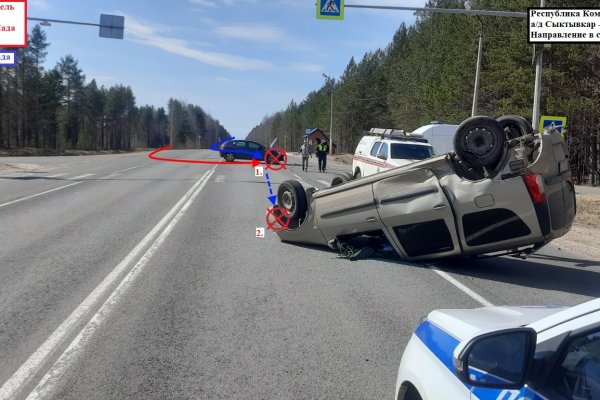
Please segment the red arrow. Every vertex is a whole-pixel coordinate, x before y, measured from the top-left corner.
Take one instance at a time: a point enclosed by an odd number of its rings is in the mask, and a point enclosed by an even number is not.
[[[221,165],[251,165],[254,167],[260,164],[260,161],[253,159],[252,161],[242,162],[215,161],[207,160],[180,159],[158,157],[155,155],[162,151],[167,150],[172,148],[172,145],[168,145],[158,149],[150,153],[148,157],[155,160],[161,161],[172,162],[185,163]]]

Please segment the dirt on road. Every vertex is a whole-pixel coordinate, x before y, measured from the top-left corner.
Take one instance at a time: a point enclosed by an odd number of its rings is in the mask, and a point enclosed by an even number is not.
[[[37,164],[23,163],[12,164],[10,163],[0,163],[0,175],[23,172],[29,172],[37,170],[43,167]]]

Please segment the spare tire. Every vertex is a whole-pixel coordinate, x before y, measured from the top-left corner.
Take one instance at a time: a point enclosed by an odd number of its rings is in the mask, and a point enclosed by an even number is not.
[[[520,116],[516,115],[506,115],[498,118],[497,121],[505,132],[507,139],[512,139],[534,133],[530,123],[524,118]]]
[[[277,192],[277,202],[279,206],[287,210],[291,221],[296,221],[304,217],[307,211],[307,200],[306,193],[303,186],[297,180],[288,180],[281,183]]]
[[[468,118],[458,127],[453,140],[455,152],[460,159],[466,164],[471,167],[489,167],[497,164],[502,156],[506,136],[500,124],[493,118],[482,116]]]
[[[350,172],[344,171],[346,172],[340,172],[339,175],[346,177],[347,181],[353,180],[354,178],[353,174]]]
[[[347,181],[346,179],[340,176],[337,176],[333,178],[331,185],[331,187],[337,186]]]
[[[354,178],[352,174],[348,172],[342,172],[338,174],[340,175],[334,177],[331,184],[332,187],[349,181],[353,179]]]

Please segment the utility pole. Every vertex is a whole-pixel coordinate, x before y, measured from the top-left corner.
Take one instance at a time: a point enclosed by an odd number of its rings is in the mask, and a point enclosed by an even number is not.
[[[479,15],[476,15],[480,23],[480,27],[478,49],[476,71],[474,89],[472,108],[472,116],[477,116],[478,100],[480,81],[480,73],[482,54],[483,27],[483,22]]]
[[[534,99],[532,121],[532,127],[534,132],[538,132],[539,119],[540,119],[542,80],[543,47],[543,45],[537,46],[539,45],[534,44],[534,55],[536,55],[535,81],[534,94]],[[540,7],[545,7],[545,0],[540,0]]]
[[[331,142],[329,146],[329,153],[333,155],[333,97],[334,91],[335,79],[330,77],[327,75],[323,73],[322,75],[327,79],[328,83],[331,82],[331,93],[330,98],[331,96],[330,111],[330,130],[329,128],[330,136],[330,140]]]

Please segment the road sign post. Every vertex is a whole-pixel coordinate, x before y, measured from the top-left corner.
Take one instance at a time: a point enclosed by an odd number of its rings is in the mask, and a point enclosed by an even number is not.
[[[344,0],[317,0],[317,19],[342,20],[344,17]]]
[[[99,36],[105,38],[123,39],[124,31],[124,16],[101,14],[100,24],[65,20],[61,20],[41,18],[27,17],[28,20],[38,21],[42,22],[42,25],[50,26],[50,23],[62,23],[80,25],[95,26],[99,26]]]

